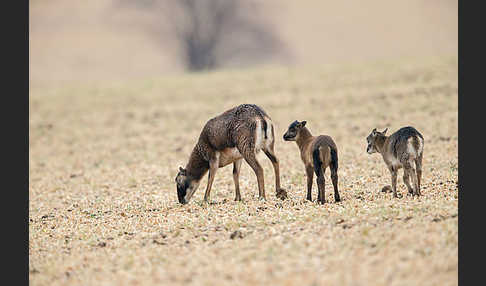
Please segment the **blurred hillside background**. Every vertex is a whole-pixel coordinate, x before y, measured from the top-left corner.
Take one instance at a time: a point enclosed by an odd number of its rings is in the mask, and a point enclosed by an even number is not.
[[[53,0],[30,0],[30,82],[66,80],[93,80],[138,78],[200,70],[249,67],[259,65],[281,65],[302,66],[395,59],[402,57],[418,57],[434,55],[456,55],[458,48],[458,1],[446,0],[415,0],[397,1],[375,0],[364,1],[354,0],[337,1],[251,0],[247,1],[233,0],[85,0],[81,1]]]

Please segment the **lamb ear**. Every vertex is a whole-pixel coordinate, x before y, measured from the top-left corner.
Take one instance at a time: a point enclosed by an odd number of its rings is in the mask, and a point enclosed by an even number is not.
[[[179,171],[184,172],[185,170],[181,167],[179,167]]]
[[[376,134],[376,129],[375,127],[372,131],[372,134]]]
[[[306,121],[303,121],[299,124],[303,127],[306,125]]]
[[[386,132],[387,132],[388,128],[386,128],[382,133],[384,136]]]

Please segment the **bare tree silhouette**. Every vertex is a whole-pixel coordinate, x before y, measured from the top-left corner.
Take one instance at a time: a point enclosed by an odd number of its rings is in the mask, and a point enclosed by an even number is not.
[[[258,6],[254,2],[241,0],[181,0],[173,1],[169,0],[163,1],[147,0],[139,1],[117,0],[126,4],[135,5],[139,8],[152,9],[168,20],[169,28],[179,43],[182,59],[187,69],[194,71],[212,69],[227,65],[247,65],[264,61],[269,61],[273,58],[281,56],[286,53],[283,45],[273,31],[269,23],[265,23]],[[165,35],[158,35],[159,38]]]
[[[194,70],[211,69],[216,66],[217,57],[215,49],[222,40],[223,36],[224,26],[235,17],[237,6],[236,1],[232,0],[228,1],[210,0],[203,1],[189,0],[183,0],[178,2],[188,18],[186,23],[177,22],[175,18],[173,22],[175,26],[177,35],[179,39],[185,47],[186,55],[186,63],[189,69]]]

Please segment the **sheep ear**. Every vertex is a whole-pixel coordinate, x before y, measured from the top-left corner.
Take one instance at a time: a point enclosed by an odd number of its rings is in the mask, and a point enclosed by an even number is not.
[[[375,127],[372,131],[372,134],[376,134],[376,129]]]
[[[388,128],[386,128],[382,133],[383,135],[387,132]]]
[[[186,171],[181,167],[179,167],[179,171],[182,172]]]
[[[303,121],[299,124],[303,127],[306,125],[306,121]]]

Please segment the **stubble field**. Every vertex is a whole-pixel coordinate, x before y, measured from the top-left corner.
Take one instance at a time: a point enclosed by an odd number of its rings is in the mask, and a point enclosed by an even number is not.
[[[266,68],[183,75],[119,82],[114,81],[60,84],[31,84],[29,108],[29,278],[31,285],[411,285],[458,285],[458,88],[456,56],[435,58],[403,59],[392,62],[298,68]],[[179,166],[184,166],[204,124],[209,119],[240,103],[253,103],[262,107],[271,117],[275,125],[276,138],[275,149],[280,162],[282,186],[290,197],[284,201],[276,199],[272,164],[262,153],[258,157],[264,168],[267,202],[259,201],[255,174],[244,162],[239,181],[244,202],[235,202],[231,165],[218,170],[212,189],[210,206],[202,203],[206,181],[205,177],[189,205],[178,204],[174,179]],[[395,200],[390,193],[381,193],[381,187],[390,184],[390,176],[380,154],[366,154],[366,137],[373,128],[389,128],[389,134],[408,124],[417,128],[425,137],[422,197],[407,197],[401,169],[398,178],[398,190],[404,197]],[[305,172],[295,143],[282,141],[282,136],[290,122],[297,120],[307,120],[307,126],[314,135],[325,134],[332,136],[339,147],[339,185],[342,202],[335,204],[329,174],[326,172],[326,205],[305,201]],[[317,195],[317,186],[314,181],[313,200]]]

